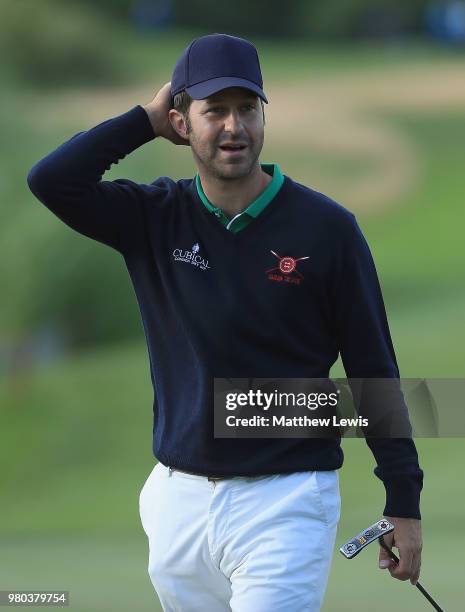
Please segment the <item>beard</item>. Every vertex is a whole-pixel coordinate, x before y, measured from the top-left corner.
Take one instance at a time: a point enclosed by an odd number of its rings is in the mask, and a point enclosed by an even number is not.
[[[241,179],[250,174],[256,166],[263,146],[264,136],[254,141],[247,139],[236,138],[237,141],[246,142],[248,146],[240,157],[228,159],[223,154],[217,143],[206,143],[199,140],[194,132],[190,130],[190,144],[194,158],[198,166],[202,166],[207,173],[212,177],[226,181]]]

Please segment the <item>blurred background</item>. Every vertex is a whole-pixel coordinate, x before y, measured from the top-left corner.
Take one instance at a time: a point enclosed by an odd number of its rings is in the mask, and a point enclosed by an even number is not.
[[[148,101],[170,77],[176,59],[194,37],[218,31],[250,38],[259,49],[267,97],[265,146],[260,161],[278,163],[285,174],[332,197],[355,213],[371,247],[381,281],[401,374],[405,377],[453,378],[465,376],[465,250],[463,246],[465,134],[465,1],[313,0],[220,3],[216,0],[2,0],[0,25],[1,77],[0,374],[0,589],[69,589],[74,612],[160,611],[147,573],[148,547],[138,516],[138,494],[154,463],[151,450],[152,393],[147,350],[135,296],[122,258],[109,248],[78,235],[55,218],[29,191],[25,179],[32,165],[76,133]],[[463,439],[417,439],[425,486],[422,502],[424,541],[422,581],[446,610],[463,607],[464,537],[460,530],[465,504]],[[423,610],[429,606],[416,589],[378,570],[375,546],[350,562],[335,552],[324,611]],[[341,473],[342,511],[337,546],[381,516],[385,498],[382,484],[371,474],[375,463],[363,439],[343,440],[346,461]],[[189,149],[156,140],[139,149],[105,174],[105,179],[128,178],[148,184],[161,175],[192,177],[196,171]],[[332,375],[345,375],[339,362]]]

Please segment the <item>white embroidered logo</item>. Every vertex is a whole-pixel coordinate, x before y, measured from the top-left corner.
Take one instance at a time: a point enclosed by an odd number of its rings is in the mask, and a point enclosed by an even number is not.
[[[181,261],[192,265],[197,267],[202,270],[211,269],[208,260],[199,255],[200,247],[198,243],[195,243],[192,247],[190,251],[177,248],[173,252],[173,256],[175,261]]]

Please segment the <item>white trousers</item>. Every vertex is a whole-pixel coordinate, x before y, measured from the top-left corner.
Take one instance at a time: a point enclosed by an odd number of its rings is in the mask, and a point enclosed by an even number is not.
[[[339,478],[337,471],[311,471],[269,476],[230,478],[211,482],[206,477],[184,474],[157,463],[148,477],[140,493],[139,505],[141,521],[149,543],[148,573],[165,612],[316,612],[320,610],[327,584],[340,512]]]

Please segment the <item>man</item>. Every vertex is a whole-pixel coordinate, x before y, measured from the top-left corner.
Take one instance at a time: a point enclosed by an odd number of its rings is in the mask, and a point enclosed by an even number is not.
[[[119,251],[125,260],[138,299],[149,349],[152,379],[155,389],[153,451],[158,461],[140,493],[141,520],[150,542],[149,573],[164,610],[253,612],[319,610],[325,592],[340,512],[338,473],[343,461],[340,439],[218,439],[213,432],[213,378],[218,377],[277,377],[326,378],[340,351],[348,377],[399,377],[378,279],[370,252],[353,214],[329,198],[284,176],[277,165],[258,162],[264,139],[263,84],[257,51],[249,41],[221,33],[197,38],[184,50],[175,67],[171,82],[164,85],[153,100],[74,136],[31,168],[27,181],[33,193],[70,227]],[[381,549],[380,566],[388,566],[393,577],[415,583],[419,577],[421,544],[419,499],[423,476],[411,438],[366,440],[377,460],[376,474],[387,488],[384,513],[396,526],[386,541],[399,549],[401,561],[397,568]],[[163,175],[148,186],[125,179],[101,181],[103,173],[114,163],[155,137],[190,146],[199,172],[194,179],[173,180]]]

